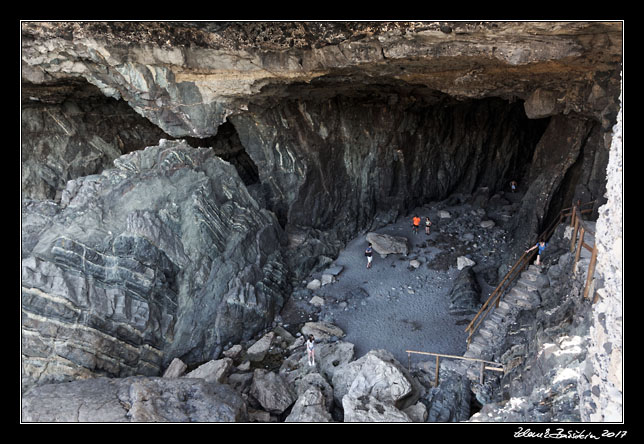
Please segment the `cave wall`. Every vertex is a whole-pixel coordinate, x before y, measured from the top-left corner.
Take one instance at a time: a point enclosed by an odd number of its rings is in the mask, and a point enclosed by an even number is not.
[[[386,100],[373,96],[367,102],[350,97],[339,97],[322,101],[286,101],[271,107],[250,107],[248,113],[231,118],[249,155],[258,166],[259,177],[268,206],[292,235],[306,231],[310,236],[309,243],[332,236],[344,244],[359,231],[372,227],[376,218],[380,224],[388,223],[419,205],[444,199],[454,193],[470,194],[479,188],[488,187],[490,194],[504,190],[511,179],[521,180],[528,172],[535,147],[547,125],[548,119],[531,120],[526,117],[521,102],[509,103],[499,98],[456,102],[444,96],[429,104],[413,96],[392,95]],[[313,257],[324,252],[309,250],[301,244],[297,248]],[[332,256],[338,252],[325,252]]]
[[[26,22],[22,24],[22,107],[23,196],[36,198],[22,207],[24,352],[29,383],[92,374],[124,375],[143,370],[129,365],[145,353],[148,372],[158,371],[176,355],[192,363],[216,356],[229,341],[246,338],[266,325],[289,290],[285,282],[313,268],[321,255],[333,257],[350,237],[362,230],[386,224],[417,205],[488,186],[492,194],[517,178],[525,192],[515,232],[516,250],[520,252],[556,210],[578,195],[600,196],[604,189],[608,144],[618,107],[621,63],[621,26],[620,22],[368,23],[288,23]],[[138,298],[116,281],[104,278],[105,259],[122,271],[155,275],[134,283]],[[186,265],[175,246],[194,249],[195,267]],[[139,142],[154,149],[120,158],[116,155],[139,148]],[[167,146],[157,139],[185,138],[193,149],[179,142]],[[156,267],[142,259],[151,250],[161,262]],[[215,153],[237,165],[237,170],[210,157]],[[122,313],[105,312],[109,296]],[[182,241],[163,245],[165,232]],[[89,254],[90,262],[78,262],[79,251]],[[124,237],[138,239],[127,245],[114,242]],[[90,330],[90,339],[71,340]],[[137,312],[151,313],[142,324]],[[76,299],[79,294],[92,303],[84,305]]]

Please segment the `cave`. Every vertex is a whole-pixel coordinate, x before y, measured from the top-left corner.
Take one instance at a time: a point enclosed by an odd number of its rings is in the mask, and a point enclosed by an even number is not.
[[[621,27],[611,22],[569,23],[553,26],[538,22],[217,23],[201,22],[25,22],[22,26],[21,206],[23,342],[23,389],[92,377],[161,376],[178,359],[193,373],[202,365],[228,356],[235,347],[260,342],[279,324],[281,341],[297,336],[309,313],[296,322],[284,322],[286,308],[294,309],[297,299],[309,307],[306,280],[325,271],[361,236],[411,218],[414,209],[463,205],[465,216],[486,214],[497,226],[499,253],[477,271],[480,284],[493,288],[520,254],[573,202],[592,202],[586,219],[596,221],[607,203],[609,150],[620,107],[621,81]],[[453,277],[455,258],[483,242],[458,242],[436,273]],[[250,371],[278,371],[277,358],[268,351],[269,370],[254,360]],[[467,398],[468,410],[480,411],[482,402]],[[500,214],[511,207],[511,217],[491,216],[493,204]],[[290,407],[272,416],[281,420],[293,413]],[[404,322],[418,330],[423,326],[411,319]],[[459,328],[467,322],[462,315],[454,322]],[[516,195],[509,187],[512,181],[519,183]],[[349,297],[362,299],[360,288]],[[432,238],[449,235],[437,229]]]

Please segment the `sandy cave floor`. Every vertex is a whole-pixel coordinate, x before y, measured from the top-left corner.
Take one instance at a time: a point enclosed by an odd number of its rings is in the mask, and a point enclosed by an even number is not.
[[[344,267],[335,282],[309,292],[301,292],[287,303],[281,314],[284,322],[296,322],[294,314],[299,312],[301,322],[320,320],[333,323],[347,333],[343,340],[355,344],[356,359],[375,349],[387,349],[400,362],[406,365],[408,361],[406,350],[411,350],[461,355],[465,352],[467,335],[465,328],[471,319],[472,315],[453,315],[449,313],[449,294],[459,270],[456,265],[458,256],[468,256],[478,264],[474,268],[478,275],[482,301],[494,290],[482,277],[485,269],[496,270],[499,264],[493,258],[505,243],[506,232],[501,225],[511,217],[509,213],[489,213],[466,204],[447,206],[441,203],[426,205],[415,210],[422,220],[428,215],[433,224],[429,235],[425,235],[423,226],[416,235],[411,228],[412,213],[399,217],[396,222],[374,231],[407,238],[410,252],[407,256],[393,254],[383,258],[375,252],[372,268],[367,270],[364,250],[367,246],[366,233],[362,233],[347,244],[332,265]],[[324,305],[318,308],[308,302],[314,295],[324,299]],[[496,220],[495,228],[480,228],[480,221]],[[426,361],[428,356],[412,355],[411,362]],[[419,260],[421,264],[416,270],[408,265],[413,258]],[[450,212],[451,218],[439,218],[439,209]],[[322,272],[310,274],[306,281],[321,277]],[[505,210],[511,212],[512,205],[505,205]]]

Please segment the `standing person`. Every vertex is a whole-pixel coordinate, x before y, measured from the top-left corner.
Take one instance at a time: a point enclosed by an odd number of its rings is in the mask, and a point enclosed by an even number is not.
[[[512,193],[514,193],[516,190],[517,186],[517,182],[514,180],[513,179],[510,183]]]
[[[418,233],[418,229],[420,225],[421,220],[419,216],[414,216],[413,219],[413,223],[412,228],[414,233],[416,234]]]
[[[315,353],[314,346],[315,342],[314,337],[311,333],[306,342],[306,346],[308,357],[308,365],[310,366],[314,366],[315,364]]]
[[[365,251],[365,255],[367,258],[367,267],[368,269],[371,268],[372,262],[372,256],[373,252],[372,245],[370,242],[366,250]]]
[[[535,263],[538,267],[540,264],[540,259],[547,245],[544,240],[540,240],[539,242],[527,250],[526,249],[526,253],[538,248],[537,258]]]
[[[426,217],[425,224],[425,231],[428,236],[430,233],[430,227],[432,224],[429,218],[430,217]]]

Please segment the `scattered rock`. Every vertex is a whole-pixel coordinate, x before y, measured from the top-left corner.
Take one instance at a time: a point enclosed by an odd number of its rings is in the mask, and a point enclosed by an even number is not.
[[[443,219],[450,218],[451,218],[451,214],[448,211],[444,210],[439,210],[438,213],[439,218]]]
[[[315,296],[308,302],[312,305],[316,307],[320,307],[324,306],[325,302],[324,299],[318,296]]]
[[[481,221],[480,226],[482,228],[487,228],[485,229],[491,228],[495,226],[495,222],[492,220],[483,220],[485,221]]]
[[[262,361],[268,352],[272,344],[275,337],[275,332],[271,331],[255,342],[252,346],[248,348],[247,352],[247,356],[249,360],[255,362]]]
[[[178,358],[174,358],[166,370],[163,375],[164,378],[177,378],[183,375],[187,367],[188,366]]]
[[[461,256],[457,258],[457,266],[458,270],[462,270],[466,267],[470,267],[476,265],[476,263],[472,260],[464,256]]]
[[[253,376],[253,381],[250,388],[250,395],[259,402],[263,409],[271,413],[278,414],[282,413],[296,401],[297,397],[290,385],[286,383],[280,375],[274,372],[261,369],[255,369]]]
[[[321,288],[321,281],[318,279],[314,279],[308,283],[306,287],[307,289],[312,290],[317,290]]]

